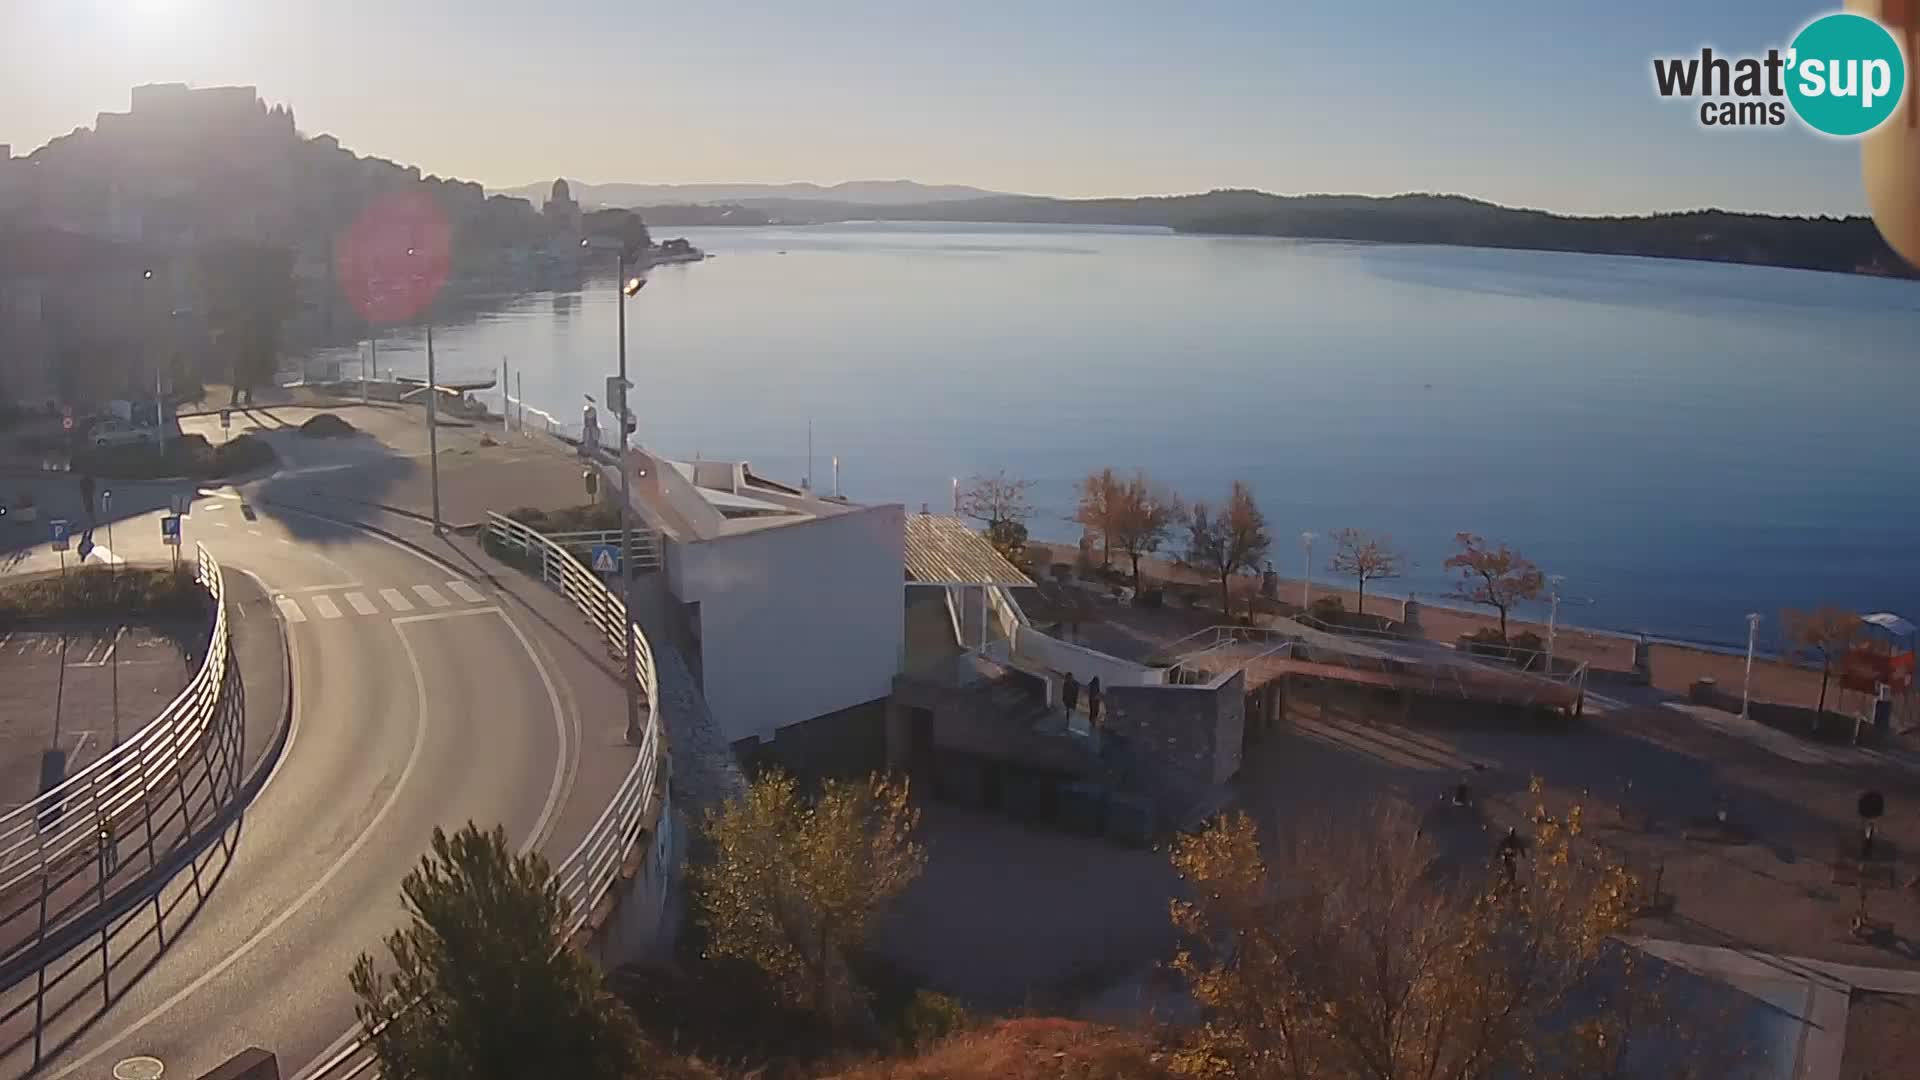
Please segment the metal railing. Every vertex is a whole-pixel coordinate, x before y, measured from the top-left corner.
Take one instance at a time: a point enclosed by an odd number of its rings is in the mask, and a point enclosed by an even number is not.
[[[613,886],[645,827],[654,807],[658,764],[664,748],[652,651],[641,629],[627,617],[621,600],[566,548],[551,538],[500,514],[489,511],[484,534],[493,544],[528,557],[527,569],[563,595],[603,634],[611,657],[623,661],[627,644],[621,637],[622,625],[633,637],[634,670],[630,673],[644,696],[644,731],[637,759],[607,805],[579,843],[553,870],[569,909],[568,938],[578,933]],[[378,1064],[365,1038],[358,1038],[303,1077],[307,1080],[347,1080],[367,1074]]]
[[[611,530],[559,532],[545,534],[545,538],[583,561],[590,559],[594,547],[603,546],[618,549],[621,542],[621,530]],[[628,529],[628,539],[636,571],[657,570],[663,566],[663,555],[658,535],[654,530],[642,528]]]
[[[106,902],[108,893],[154,867],[220,813],[227,797],[239,790],[238,748],[244,709],[238,666],[232,662],[222,569],[204,547],[196,544],[195,578],[214,604],[214,618],[204,660],[179,694],[152,720],[130,738],[26,804],[0,814],[0,935],[0,953],[9,982],[26,950],[48,951],[48,938]]]

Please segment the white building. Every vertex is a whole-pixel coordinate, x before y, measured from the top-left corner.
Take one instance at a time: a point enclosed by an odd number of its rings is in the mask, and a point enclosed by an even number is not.
[[[904,649],[904,510],[898,503],[863,507],[758,478],[746,462],[677,461],[635,449],[628,456],[636,512],[660,535],[665,586],[680,608],[681,625],[694,644],[697,673],[712,717],[728,740],[769,739],[782,728],[881,701],[889,695]]]

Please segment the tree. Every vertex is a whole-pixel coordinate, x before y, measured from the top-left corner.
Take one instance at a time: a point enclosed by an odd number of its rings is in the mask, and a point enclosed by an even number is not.
[[[1786,610],[1782,617],[1789,641],[1800,651],[1818,657],[1821,663],[1821,679],[1816,719],[1823,712],[1833,663],[1844,656],[1860,633],[1862,623],[1858,615],[1838,608],[1823,607],[1810,611]]]
[[[502,828],[484,832],[471,822],[451,837],[436,827],[429,852],[401,884],[408,924],[385,939],[394,970],[390,976],[377,972],[373,956],[362,953],[350,973],[356,1014],[377,1055],[382,1076],[392,1080],[515,1080],[530,1076],[566,1076],[623,1080],[640,1066],[641,1039],[629,1012],[605,991],[593,963],[564,943],[567,905],[544,859],[536,853],[512,855]]]
[[[1642,1034],[1657,1026],[1671,1031],[1644,977],[1621,978],[1619,965],[1634,965],[1633,951],[1608,940],[1630,920],[1635,881],[1621,866],[1575,853],[1581,811],[1576,807],[1558,819],[1546,818],[1513,861],[1495,860],[1481,830],[1471,829],[1478,857],[1449,863],[1409,812],[1381,807],[1356,820],[1333,820],[1263,843],[1251,818],[1239,813],[1175,841],[1171,858],[1192,899],[1172,903],[1173,920],[1187,942],[1174,960],[1206,1018],[1175,1057],[1176,1070],[1191,1077],[1304,1080],[1491,1080],[1495,1077],[1587,1077],[1621,1075]]]
[[[1141,587],[1140,558],[1159,549],[1171,527],[1182,515],[1182,507],[1177,497],[1154,487],[1144,472],[1140,472],[1116,490],[1110,519],[1112,540],[1130,557],[1135,592]]]
[[[1522,601],[1537,597],[1544,586],[1544,576],[1532,562],[1514,553],[1504,544],[1492,549],[1480,536],[1462,531],[1455,536],[1460,551],[1447,559],[1443,565],[1447,570],[1457,570],[1460,575],[1460,586],[1455,598],[1495,608],[1499,615],[1502,642],[1508,639],[1508,619],[1511,609]]]
[[[1332,534],[1337,548],[1328,565],[1329,570],[1337,574],[1355,577],[1357,584],[1355,613],[1364,613],[1364,592],[1368,581],[1399,578],[1401,570],[1401,556],[1390,547],[1390,539],[1384,537],[1376,538],[1361,530],[1343,527]]]
[[[213,248],[203,256],[200,270],[208,301],[208,325],[218,354],[225,358],[232,387],[231,403],[237,404],[244,392],[250,402],[253,389],[271,382],[277,371],[281,328],[294,311],[297,297],[293,275],[294,255],[288,248],[260,244],[234,243]]]
[[[1214,577],[1220,582],[1223,615],[1231,613],[1229,585],[1234,574],[1263,562],[1272,542],[1264,516],[1254,499],[1250,487],[1241,481],[1235,481],[1225,504],[1217,512],[1204,501],[1195,501],[1187,517],[1188,535],[1185,564]]]
[[[1023,562],[1028,534],[1026,522],[1034,515],[1029,495],[1032,484],[1029,480],[1011,476],[1003,469],[991,475],[975,475],[961,493],[959,506],[961,513],[985,524],[984,534],[991,544],[1012,562]]]
[[[818,798],[809,802],[792,776],[775,771],[755,781],[744,796],[707,815],[705,833],[713,848],[711,859],[690,870],[702,924],[708,930],[710,954],[744,960],[763,971],[780,1000],[811,1011],[838,1027],[865,1021],[868,1003],[849,965],[850,952],[864,944],[872,921],[924,868],[924,850],[913,838],[919,815],[909,806],[907,781],[874,777],[865,782],[827,782]]]
[[[1117,480],[1112,468],[1105,468],[1098,472],[1087,475],[1080,483],[1080,497],[1073,520],[1100,541],[1102,557],[1101,565],[1103,570],[1110,566],[1112,549],[1116,541],[1116,512],[1123,497],[1123,484]]]

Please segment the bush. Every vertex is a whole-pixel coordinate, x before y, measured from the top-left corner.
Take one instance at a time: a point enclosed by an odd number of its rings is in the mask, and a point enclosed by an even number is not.
[[[621,526],[620,515],[617,507],[599,503],[591,503],[551,511],[528,507],[519,508],[506,513],[508,518],[544,534],[565,532],[617,530]]]
[[[966,1029],[970,1023],[970,1017],[959,1001],[949,996],[928,990],[920,990],[906,1003],[897,1020],[897,1026],[904,1048],[910,1051],[921,1051]]]
[[[1146,1035],[1067,1019],[1032,1018],[1002,1021],[990,1027],[953,1036],[918,1058],[877,1061],[836,1074],[839,1080],[1034,1080],[1072,1077],[1084,1080],[1162,1080],[1173,1075],[1161,1054]]]
[[[311,437],[325,438],[346,436],[355,434],[357,429],[349,422],[335,413],[322,413],[312,417],[299,426],[302,434]]]
[[[1331,625],[1341,625],[1346,615],[1346,611],[1343,599],[1337,596],[1322,596],[1313,600],[1308,610],[1308,614],[1315,619]]]
[[[265,440],[253,434],[243,434],[215,447],[202,435],[185,435],[167,439],[164,454],[151,445],[128,445],[88,448],[76,455],[73,465],[75,471],[88,472],[100,478],[134,480],[184,476],[200,479],[226,478],[268,466],[277,461],[277,454]]]
[[[0,620],[95,616],[156,615],[188,616],[205,612],[208,597],[195,581],[193,568],[184,562],[177,568],[144,569],[85,566],[62,575],[49,574],[0,589]]]

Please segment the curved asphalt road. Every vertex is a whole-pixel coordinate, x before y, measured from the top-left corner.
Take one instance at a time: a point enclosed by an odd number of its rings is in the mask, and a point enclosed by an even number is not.
[[[249,521],[231,498],[197,502],[188,528],[231,573],[253,572],[283,603],[293,654],[295,728],[271,778],[226,839],[114,932],[104,988],[97,953],[46,995],[46,1059],[37,1076],[98,1078],[127,1056],[149,1055],[163,1061],[167,1076],[195,1077],[251,1044],[272,1049],[289,1077],[317,1057],[354,1022],[345,973],[359,951],[374,950],[401,918],[397,884],[425,850],[433,827],[501,823],[517,846],[541,844],[570,785],[580,738],[540,647],[505,614],[479,582],[457,592],[448,586],[461,576],[412,550],[357,529],[277,508]],[[0,1076],[23,1076],[33,1069],[31,1006],[1,1032]],[[5,1009],[32,995],[31,983],[0,996]],[[157,534],[157,524],[118,523],[121,533]],[[154,553],[122,550],[131,559]]]

